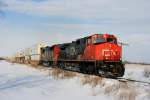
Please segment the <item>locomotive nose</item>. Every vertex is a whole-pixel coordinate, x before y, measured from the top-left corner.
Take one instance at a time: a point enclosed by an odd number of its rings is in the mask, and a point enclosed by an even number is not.
[[[104,49],[103,52],[103,59],[106,60],[111,60],[111,53],[112,51],[108,49]]]
[[[113,43],[108,43],[104,44],[104,45],[102,49],[102,57],[104,61],[120,61],[121,59],[121,47]]]
[[[120,60],[117,58],[119,58],[118,51],[117,50],[109,49],[103,49],[103,60],[112,61]]]

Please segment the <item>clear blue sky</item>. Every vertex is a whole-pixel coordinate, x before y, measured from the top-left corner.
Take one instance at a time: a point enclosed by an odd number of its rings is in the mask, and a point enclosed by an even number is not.
[[[4,56],[7,55],[11,55],[17,51],[21,50],[27,47],[40,42],[44,42],[48,44],[58,43],[70,41],[74,39],[89,35],[93,33],[105,33],[105,32],[117,35],[119,37],[119,41],[129,43],[130,45],[124,48],[124,60],[146,62],[150,62],[149,58],[150,54],[150,15],[149,11],[150,7],[150,0],[0,0],[7,4],[7,7],[4,7],[5,15],[0,21],[0,47],[1,47],[0,51],[0,55]]]

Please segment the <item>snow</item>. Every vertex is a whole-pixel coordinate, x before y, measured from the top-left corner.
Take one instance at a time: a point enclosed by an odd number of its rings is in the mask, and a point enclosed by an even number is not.
[[[62,76],[67,72],[61,72],[57,73],[58,72],[53,69],[48,70],[42,69],[37,69],[27,65],[16,64],[12,64],[5,61],[1,61],[0,64],[0,100],[53,100],[84,100],[82,99],[89,100],[135,100],[133,99],[140,100],[149,100],[150,96],[150,85],[142,83],[136,83],[130,82],[124,83],[113,79],[109,79],[101,78],[96,76],[80,74],[78,73],[73,73],[76,75],[71,75],[67,73],[65,77]],[[124,77],[129,78],[142,79],[148,82],[150,78],[148,78],[144,77],[143,72],[145,67],[138,66],[137,65],[135,70],[135,68],[132,68],[136,65],[127,65],[126,68],[126,72]],[[56,73],[59,74],[60,75],[55,75]]]
[[[144,65],[130,64],[126,64],[126,68],[125,66],[126,70],[125,73],[124,78],[133,79],[141,81],[149,82],[150,84],[150,75],[149,77],[145,77],[144,74],[145,72],[143,71],[148,70],[150,74],[150,65]]]

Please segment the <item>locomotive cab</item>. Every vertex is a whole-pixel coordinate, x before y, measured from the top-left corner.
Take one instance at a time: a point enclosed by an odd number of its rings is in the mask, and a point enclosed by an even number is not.
[[[97,44],[109,42],[112,43],[117,44],[117,38],[113,35],[105,34],[101,36],[99,33],[97,37],[94,36],[93,38],[93,42],[94,40],[93,44]]]
[[[87,40],[86,45],[87,45],[84,51],[83,59],[86,60],[91,60],[106,61],[120,61],[122,57],[122,47],[117,44],[117,39],[114,35],[106,34],[95,34],[87,38]]]
[[[123,76],[124,72],[124,66],[122,62],[122,46],[118,45],[117,40],[117,39],[114,35],[108,34],[95,34],[87,38],[87,42],[86,46],[87,45],[84,51],[83,58],[81,59],[88,61],[95,61],[97,62],[96,65],[99,71],[100,70],[104,72],[111,72],[117,76]]]
[[[117,39],[114,35],[106,34],[95,34],[87,38],[87,47],[85,49],[84,55],[84,59],[91,60],[106,61],[120,61],[122,56],[122,47],[117,44]]]

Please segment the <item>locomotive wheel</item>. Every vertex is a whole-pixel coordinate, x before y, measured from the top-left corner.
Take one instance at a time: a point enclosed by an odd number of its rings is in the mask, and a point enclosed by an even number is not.
[[[95,70],[94,67],[95,66],[89,65],[88,65],[86,69],[87,69],[87,73],[89,74],[93,74]]]
[[[86,69],[86,65],[81,64],[79,68],[81,70],[79,71],[85,74],[87,73]]]
[[[58,67],[62,69],[64,68],[64,64],[62,62],[58,64]]]
[[[118,77],[122,77],[124,75],[125,69],[123,64],[118,64],[114,66],[112,70],[112,73]]]
[[[119,65],[120,67],[119,68],[120,70],[119,74],[121,78],[124,74],[125,70],[124,64]]]

